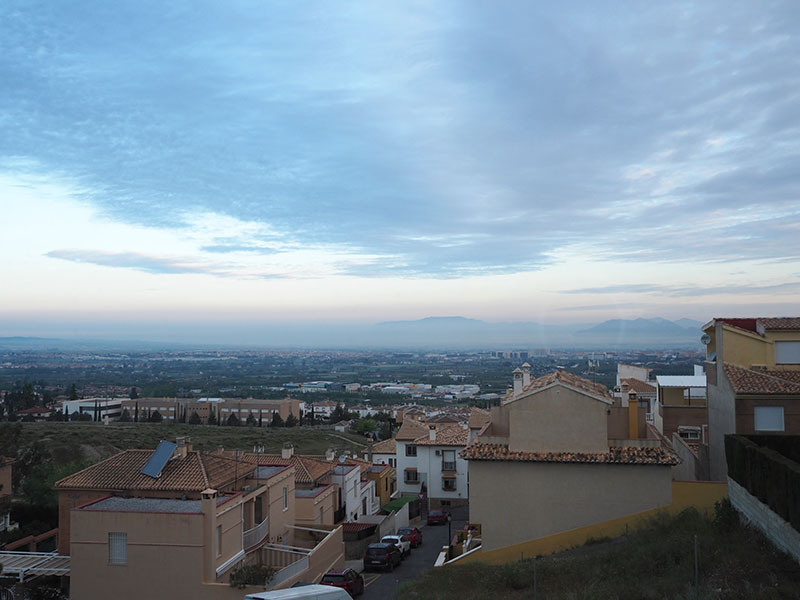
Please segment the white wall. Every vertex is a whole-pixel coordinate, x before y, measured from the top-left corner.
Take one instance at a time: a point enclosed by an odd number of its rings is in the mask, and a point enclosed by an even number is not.
[[[465,447],[443,446],[418,446],[418,469],[427,473],[427,493],[429,498],[446,499],[468,499],[468,462],[460,457],[459,453]],[[456,491],[445,491],[442,486],[442,455],[443,451],[454,451],[456,459]],[[440,451],[440,456],[436,455],[436,450]]]
[[[425,481],[423,474],[423,470],[419,468],[418,457],[410,457],[406,456],[406,447],[410,442],[400,441],[396,441],[397,453],[396,455],[397,459],[396,473],[397,481],[397,489],[401,495],[418,494],[421,488],[421,483],[411,484],[405,483],[405,468],[417,468],[420,482]],[[417,447],[418,456],[421,448]]]

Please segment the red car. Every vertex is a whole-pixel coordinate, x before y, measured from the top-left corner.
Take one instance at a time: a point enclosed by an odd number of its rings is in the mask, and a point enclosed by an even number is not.
[[[357,572],[349,567],[341,570],[329,570],[321,579],[320,584],[333,586],[345,589],[350,595],[354,597],[362,594],[364,590],[364,581],[362,576]]]
[[[422,544],[423,539],[422,532],[416,527],[404,527],[397,530],[397,535],[404,536],[410,540],[412,548],[416,548]]]
[[[427,524],[430,525],[443,524],[447,523],[447,517],[443,511],[439,510],[432,510],[428,512],[427,519]]]

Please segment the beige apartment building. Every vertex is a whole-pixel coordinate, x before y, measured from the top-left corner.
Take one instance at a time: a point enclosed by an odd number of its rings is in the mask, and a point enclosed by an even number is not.
[[[636,400],[615,399],[604,386],[561,370],[532,380],[526,366],[516,372],[514,390],[500,406],[492,409],[490,422],[461,454],[469,461],[470,489],[470,523],[481,523],[483,548],[492,549],[667,505],[672,502],[671,468],[679,462],[675,455],[661,447],[659,440],[649,437],[645,422],[645,410]]]
[[[202,424],[208,424],[212,414],[218,423],[225,424],[231,415],[235,415],[243,425],[251,415],[258,426],[266,427],[271,425],[275,413],[285,422],[291,414],[299,421],[300,411],[300,401],[290,398],[277,400],[246,398],[204,398],[198,399],[176,398],[139,398],[122,400],[121,410],[127,409],[132,421],[148,421],[149,416],[158,411],[164,423],[179,422],[188,422],[196,412]]]
[[[245,564],[272,565],[277,571],[270,587],[286,587],[299,579],[318,580],[326,570],[344,565],[342,529],[315,523],[313,530],[298,524],[295,499],[295,469],[293,465],[261,465],[245,462],[240,455],[231,457],[198,453],[183,441],[162,459],[161,469],[154,474],[150,466],[161,450],[128,450],[57,482],[61,532],[59,553],[71,555],[71,596],[77,598],[240,598],[245,594],[227,584],[231,572]]]
[[[800,434],[800,317],[777,318],[715,318],[703,326],[707,351],[706,362],[711,479],[726,480],[727,476],[724,442],[724,436],[729,433],[752,434]]]

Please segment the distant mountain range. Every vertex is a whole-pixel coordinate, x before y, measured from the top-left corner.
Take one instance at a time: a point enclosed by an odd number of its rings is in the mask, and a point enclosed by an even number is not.
[[[32,337],[0,337],[0,349],[8,351],[84,350],[133,351],[198,348],[252,348],[411,349],[575,348],[594,349],[681,347],[687,348],[699,346],[701,322],[688,319],[673,321],[660,318],[615,319],[596,324],[551,324],[532,322],[493,323],[457,316],[448,316],[406,321],[392,321],[375,324],[232,324],[229,328],[217,323],[217,331],[206,331],[198,324],[194,339],[201,339],[197,343],[168,341],[193,339],[165,327],[159,334],[160,341],[44,338]]]

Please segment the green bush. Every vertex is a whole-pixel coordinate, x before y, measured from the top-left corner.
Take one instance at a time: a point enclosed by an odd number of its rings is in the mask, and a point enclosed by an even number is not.
[[[266,587],[267,583],[271,580],[275,573],[275,568],[263,565],[245,565],[231,572],[229,582],[231,587],[242,589],[249,585],[257,585]]]

